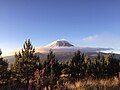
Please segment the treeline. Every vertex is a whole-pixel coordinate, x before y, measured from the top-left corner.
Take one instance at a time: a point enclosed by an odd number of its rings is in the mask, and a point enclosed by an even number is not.
[[[42,86],[46,86],[48,90],[48,86],[50,86],[51,90],[52,90],[53,87],[58,84],[59,80],[61,80],[61,78],[65,77],[69,80],[73,81],[86,78],[99,79],[110,78],[118,75],[120,71],[120,60],[116,58],[114,54],[112,54],[112,53],[105,56],[100,53],[99,52],[96,58],[91,58],[84,55],[84,53],[82,53],[79,51],[75,52],[75,53],[72,59],[67,62],[59,63],[57,59],[56,61],[55,54],[51,49],[47,56],[47,60],[42,63],[41,62],[40,57],[35,54],[35,49],[32,45],[29,39],[24,43],[22,51],[18,53],[15,53],[15,63],[11,65],[11,66],[10,70],[6,69],[8,68],[8,62],[1,57],[0,58],[0,85],[5,84],[11,84],[13,83],[30,85],[31,83],[35,82],[35,85],[38,85],[38,88]],[[0,52],[0,56],[2,53],[3,52]]]

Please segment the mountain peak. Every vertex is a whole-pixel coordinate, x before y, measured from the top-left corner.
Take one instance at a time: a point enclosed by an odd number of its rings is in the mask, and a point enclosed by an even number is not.
[[[55,41],[54,41],[46,46],[49,47],[54,47],[52,48],[57,47],[74,47],[74,45],[73,45],[66,40],[64,39],[59,39]]]

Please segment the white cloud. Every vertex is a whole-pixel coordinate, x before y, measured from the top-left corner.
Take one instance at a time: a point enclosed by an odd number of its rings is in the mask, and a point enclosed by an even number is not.
[[[82,39],[83,42],[91,42],[95,41],[98,37],[98,35],[92,35],[94,36],[89,36],[85,38]]]

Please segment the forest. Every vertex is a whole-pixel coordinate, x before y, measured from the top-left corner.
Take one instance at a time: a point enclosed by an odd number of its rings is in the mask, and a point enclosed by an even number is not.
[[[87,56],[79,50],[75,52],[73,57],[68,61],[63,62],[59,62],[59,60],[56,60],[54,50],[50,50],[47,56],[47,60],[43,61],[40,58],[35,52],[35,49],[30,40],[26,40],[21,51],[20,52],[16,52],[14,56],[15,58],[15,63],[11,65],[10,69],[8,69],[8,67],[9,63],[2,56],[2,51],[0,51],[0,90],[83,90],[84,87],[84,90],[119,90],[120,88],[120,59],[115,57],[114,53],[103,55],[99,52],[97,56],[98,57],[92,58],[88,56]]]

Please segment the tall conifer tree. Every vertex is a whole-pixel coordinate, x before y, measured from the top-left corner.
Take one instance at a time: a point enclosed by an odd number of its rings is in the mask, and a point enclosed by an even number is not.
[[[33,47],[30,40],[26,40],[23,46],[23,48],[19,53],[15,53],[15,63],[12,67],[11,69],[15,76],[15,77],[21,81],[21,79],[23,79],[28,82],[26,83],[28,84],[30,78],[34,76],[34,73],[36,69],[41,68],[39,67],[40,65],[40,61],[39,57],[35,54],[35,48],[33,48]]]

